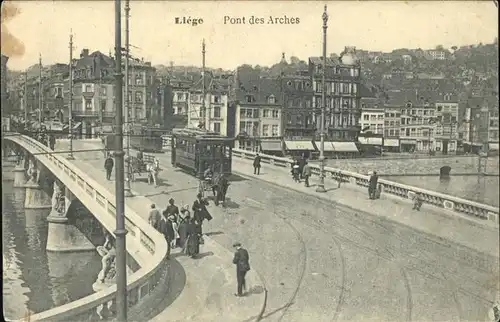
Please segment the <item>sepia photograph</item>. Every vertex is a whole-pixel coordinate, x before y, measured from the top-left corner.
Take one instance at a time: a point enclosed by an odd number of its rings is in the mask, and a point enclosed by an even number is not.
[[[1,3],[1,48],[2,286],[3,319],[7,321],[92,322],[96,321],[139,322],[319,322],[364,321],[383,322],[500,321],[500,202],[498,1],[326,1],[24,0],[6,0]]]

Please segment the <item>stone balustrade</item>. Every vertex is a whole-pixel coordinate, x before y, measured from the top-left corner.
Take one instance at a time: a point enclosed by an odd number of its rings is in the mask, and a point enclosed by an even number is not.
[[[128,232],[126,242],[127,251],[139,265],[141,268],[127,278],[128,303],[129,307],[133,306],[150,293],[158,284],[165,272],[166,264],[167,245],[164,237],[160,234],[130,208],[125,206],[125,225]],[[112,233],[115,229],[116,215],[115,196],[89,177],[82,171],[65,159],[63,154],[52,154],[50,149],[37,141],[26,136],[17,135],[6,138],[21,146],[36,157],[48,169],[57,176],[60,181],[77,196],[80,200],[96,217],[108,231]],[[29,316],[31,321],[62,321],[97,320],[103,318],[112,318],[116,312],[116,284],[83,298],[49,310]]]
[[[494,207],[467,200],[444,194],[402,184],[382,179],[379,179],[378,182],[384,193],[399,197],[405,199],[410,199],[415,193],[419,193],[423,203],[451,211],[471,216],[478,217],[485,220],[490,220],[498,223],[499,217],[499,208]],[[330,178],[344,184],[361,187],[368,187],[369,183],[369,176],[361,174],[329,167],[325,167],[325,172],[326,178]],[[264,163],[279,167],[290,168],[293,161],[292,159],[267,155],[259,153],[262,163]],[[253,159],[257,153],[238,149],[233,149],[232,156],[245,159]],[[310,164],[313,175],[320,175],[320,169],[318,165]]]

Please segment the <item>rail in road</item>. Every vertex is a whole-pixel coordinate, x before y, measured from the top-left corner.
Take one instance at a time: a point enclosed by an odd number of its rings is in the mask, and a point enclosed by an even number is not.
[[[115,203],[115,196],[109,192],[66,159],[63,155],[50,152],[54,152],[39,142],[27,136],[11,134],[3,138],[18,144],[30,153],[60,180],[90,210],[109,232],[114,233],[116,210]],[[167,245],[163,236],[150,226],[132,209],[126,206],[126,227],[129,232],[126,242],[128,253],[140,264],[140,269],[128,277],[127,286],[129,306],[133,306],[145,298],[158,284],[164,274],[167,249]],[[30,319],[34,321],[68,321],[97,316],[96,311],[101,307],[111,308],[116,303],[116,285],[78,300],[31,316]]]
[[[483,320],[491,306],[498,280],[498,259],[444,238],[428,235],[397,222],[382,214],[372,214],[380,208],[370,212],[346,207],[336,202],[313,197],[307,193],[283,188],[255,178],[236,176],[229,189],[226,208],[210,206],[210,210],[214,218],[204,229],[216,241],[227,247],[235,240],[241,241],[250,252],[252,269],[257,270],[263,275],[268,291],[268,299],[263,321],[346,321],[376,320],[380,321]],[[171,167],[168,154],[157,154],[162,170],[159,175],[161,184],[157,188],[142,181],[132,183],[132,189],[140,187],[141,194],[145,193],[163,206],[173,197],[179,205],[191,203],[196,193],[197,179]],[[479,239],[488,234],[479,227],[468,227],[464,232]],[[395,215],[418,220],[420,216],[427,218],[428,214],[403,211]],[[441,219],[442,231],[455,229],[448,222]],[[102,159],[90,161],[88,167],[102,167]],[[272,166],[264,165],[262,178],[270,175]],[[389,201],[379,200],[381,205],[392,212]],[[485,241],[485,248],[499,243]],[[245,162],[234,160],[237,168]],[[343,189],[331,191],[334,196]],[[371,202],[363,199],[358,204]]]

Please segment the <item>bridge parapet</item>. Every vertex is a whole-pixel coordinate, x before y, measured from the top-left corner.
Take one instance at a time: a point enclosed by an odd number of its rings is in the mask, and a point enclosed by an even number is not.
[[[115,196],[89,177],[59,154],[52,154],[52,150],[35,140],[21,135],[12,135],[5,138],[24,148],[50,171],[94,214],[107,230],[113,234],[116,216]],[[164,237],[153,228],[131,209],[125,206],[126,228],[130,233],[126,240],[127,251],[139,265],[140,269],[128,277],[127,286],[129,306],[134,306],[155,288],[165,272],[166,264],[167,245]],[[30,316],[31,321],[59,321],[90,320],[99,319],[99,315],[106,318],[111,317],[115,314],[116,300],[116,284],[79,300]]]
[[[384,193],[404,199],[411,199],[414,195],[418,193],[423,203],[458,213],[476,217],[498,223],[499,221],[499,208],[432,191],[398,183],[382,179],[378,179],[378,183]],[[340,184],[346,184],[359,187],[368,187],[369,183],[369,176],[361,174],[325,166],[325,171],[326,177],[335,180]],[[294,160],[288,158],[278,157],[259,153],[262,162],[273,166],[285,168],[290,168]],[[233,149],[233,157],[251,160],[255,157],[257,153],[249,151],[237,149]],[[310,164],[313,175],[320,175],[320,169],[318,165]]]

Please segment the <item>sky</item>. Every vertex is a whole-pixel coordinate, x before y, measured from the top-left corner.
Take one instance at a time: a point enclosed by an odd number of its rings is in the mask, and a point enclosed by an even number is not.
[[[131,0],[130,5],[130,41],[132,55],[152,62],[153,64],[202,65],[201,42],[204,37],[206,42],[206,66],[214,68],[233,69],[240,64],[271,65],[280,61],[283,52],[289,57],[296,56],[304,60],[309,56],[322,56],[322,22],[323,5],[328,4],[328,18],[327,52],[339,53],[347,46],[355,46],[359,49],[382,51],[390,51],[397,48],[415,48],[430,49],[438,45],[448,47],[480,43],[491,43],[498,34],[498,13],[492,1],[444,1],[373,1],[369,2],[341,1],[329,2],[309,1],[143,1]],[[115,29],[115,18],[114,1],[10,1],[2,3],[2,27],[1,48],[2,54],[9,56],[8,68],[15,70],[21,70],[38,63],[38,58],[41,53],[43,64],[66,63],[69,59],[69,37],[71,30],[74,36],[74,57],[78,56],[83,48],[88,48],[91,52],[98,50],[106,54],[114,49]],[[286,17],[300,19],[299,24],[268,24],[271,16],[275,18]],[[203,23],[196,26],[175,23],[175,17],[203,19]],[[245,18],[245,24],[231,24],[226,20],[230,18]],[[264,18],[264,24],[249,24],[252,16]],[[122,14],[122,31],[126,25]],[[126,37],[122,33],[122,47]]]

